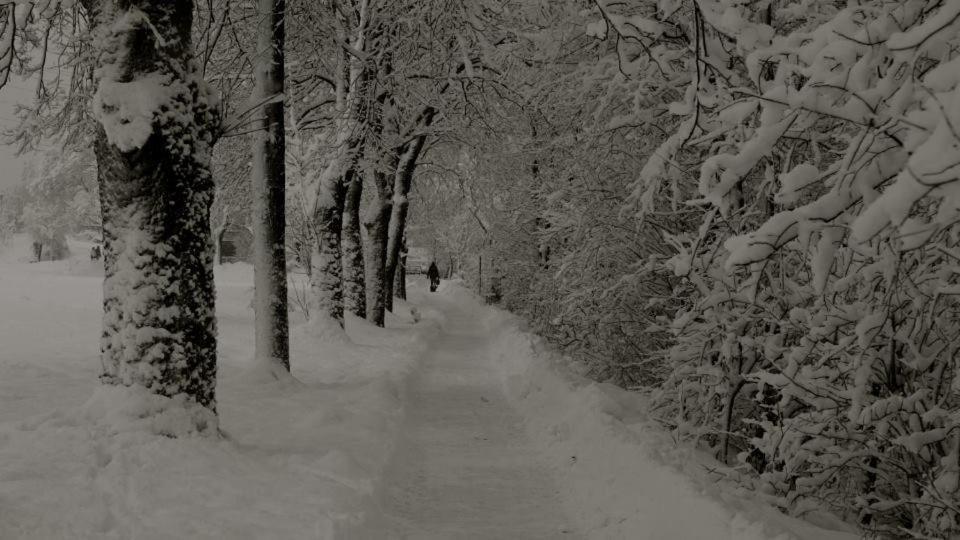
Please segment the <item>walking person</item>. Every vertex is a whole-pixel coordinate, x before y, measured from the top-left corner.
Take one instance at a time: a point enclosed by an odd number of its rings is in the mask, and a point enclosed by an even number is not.
[[[440,282],[440,276],[438,268],[436,265],[435,261],[432,261],[430,265],[427,273],[430,283],[430,291],[435,292]]]

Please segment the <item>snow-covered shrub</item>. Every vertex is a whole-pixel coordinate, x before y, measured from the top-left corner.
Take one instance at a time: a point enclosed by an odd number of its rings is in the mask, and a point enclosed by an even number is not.
[[[602,18],[592,30],[599,37],[613,31],[628,47],[638,48],[637,64],[660,66],[668,78],[672,67],[686,67],[691,76],[683,98],[669,106],[681,123],[651,156],[641,173],[632,202],[644,213],[663,211],[653,197],[666,187],[680,184],[681,202],[702,212],[699,227],[672,231],[676,253],[667,266],[686,281],[678,293],[684,304],[672,323],[676,341],[668,358],[671,373],[657,400],[666,419],[685,433],[698,435],[789,510],[798,513],[824,503],[877,534],[943,537],[959,532],[957,394],[954,386],[957,207],[954,193],[960,159],[958,61],[960,3],[929,0],[843,2],[777,1],[761,2],[663,0],[659,2],[598,2]]]

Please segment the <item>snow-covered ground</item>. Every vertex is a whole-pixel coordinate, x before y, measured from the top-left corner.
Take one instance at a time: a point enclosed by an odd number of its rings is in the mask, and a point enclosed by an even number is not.
[[[431,295],[427,304],[444,313],[446,322],[443,333],[425,357],[409,387],[409,411],[398,448],[386,475],[383,506],[385,522],[370,532],[370,538],[419,540],[568,539],[580,538],[563,509],[559,486],[554,480],[550,466],[525,434],[523,419],[506,400],[496,369],[486,354],[489,335],[476,318],[475,304],[460,305],[444,295]]]
[[[323,342],[303,323],[292,332],[293,381],[275,382],[252,370],[252,272],[246,264],[217,267],[220,372],[218,402],[223,437],[166,437],[154,434],[165,417],[117,417],[116,408],[130,400],[125,389],[102,389],[97,382],[101,268],[86,259],[87,247],[78,245],[70,262],[26,263],[14,244],[0,251],[0,538],[154,538],[479,539],[570,538],[647,540],[758,539],[838,540],[858,537],[842,524],[821,518],[818,525],[781,515],[755,498],[714,481],[708,457],[679,445],[645,418],[641,397],[579,377],[576,366],[525,332],[517,318],[479,303],[473,294],[453,283],[444,283],[438,295],[416,290],[383,330],[352,318],[347,325],[352,341]]]
[[[591,539],[684,540],[852,540],[860,537],[850,526],[824,515],[807,522],[786,516],[728,483],[719,484],[707,469],[718,464],[700,452],[679,445],[645,416],[646,401],[639,395],[609,384],[597,383],[583,377],[576,363],[555,352],[536,336],[523,331],[523,323],[511,314],[479,304],[474,294],[455,284],[444,283],[440,290],[457,305],[471,312],[471,318],[484,328],[487,360],[497,365],[507,398],[525,419],[527,434],[552,468],[568,515],[584,537]]]
[[[220,367],[218,401],[223,437],[169,438],[153,434],[157,426],[132,419],[116,419],[113,409],[129,398],[119,389],[101,389],[97,381],[102,269],[87,259],[87,246],[77,245],[72,260],[49,263],[25,263],[22,238],[0,249],[0,539],[109,538],[225,538],[237,539],[362,538],[364,525],[376,515],[381,475],[393,451],[404,415],[405,382],[439,327],[439,314],[421,308],[416,325],[406,305],[385,331],[355,319],[348,322],[353,343],[319,345],[306,327],[294,328],[292,343],[293,382],[269,382],[252,370],[252,272],[246,264],[217,267]]]

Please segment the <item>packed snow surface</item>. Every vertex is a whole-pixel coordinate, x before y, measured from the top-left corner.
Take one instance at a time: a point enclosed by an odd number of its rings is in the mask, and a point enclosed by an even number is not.
[[[411,378],[407,419],[398,449],[386,476],[385,505],[386,520],[372,537],[386,539],[435,540],[454,539],[526,539],[579,538],[564,513],[558,485],[554,480],[548,463],[527,438],[521,417],[507,402],[494,367],[485,355],[488,335],[476,322],[472,313],[443,296],[436,295],[428,304],[446,314],[444,332],[425,357],[418,373]]]
[[[457,284],[445,283],[437,295],[414,291],[411,304],[401,303],[386,329],[376,329],[355,318],[348,321],[348,339],[320,338],[317,330],[303,323],[292,332],[293,379],[276,381],[252,365],[252,270],[243,264],[217,267],[220,374],[218,396],[221,436],[162,436],[190,410],[143,416],[121,414],[135,403],[144,412],[166,407],[125,388],[103,388],[97,383],[101,277],[96,264],[83,259],[88,246],[79,245],[75,260],[32,264],[0,247],[0,539],[51,538],[464,539],[827,539],[857,538],[838,523],[822,520],[820,526],[781,515],[758,500],[716,482],[706,473],[710,459],[676,444],[644,417],[644,401],[634,394],[578,376],[576,366],[523,331],[517,319],[482,304]]]

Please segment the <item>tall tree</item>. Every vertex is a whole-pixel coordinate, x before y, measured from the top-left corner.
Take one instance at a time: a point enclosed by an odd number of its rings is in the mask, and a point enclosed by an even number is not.
[[[104,228],[105,284],[102,346],[103,382],[140,387],[165,396],[185,394],[203,406],[215,410],[216,354],[213,267],[209,212],[214,193],[209,161],[219,123],[218,109],[194,62],[191,38],[192,0],[83,0],[95,30],[97,92],[93,100],[97,122],[95,143]]]
[[[386,309],[387,283],[386,264],[389,227],[393,204],[393,176],[383,171],[375,171],[373,175],[376,190],[364,216],[363,225],[366,231],[368,243],[365,256],[367,316],[367,320],[378,326],[384,326]]]
[[[330,3],[329,17],[334,25],[336,41],[333,45],[337,54],[333,72],[333,86],[335,107],[333,156],[316,184],[315,204],[312,219],[315,232],[314,263],[315,271],[311,271],[311,314],[318,322],[329,321],[344,327],[344,253],[342,243],[345,204],[348,188],[357,172],[357,160],[361,139],[357,118],[358,104],[357,93],[351,80],[351,59],[343,44],[348,42],[349,30],[349,14],[344,13],[342,3],[334,1]]]
[[[363,226],[366,232],[367,243],[364,256],[366,284],[366,319],[381,328],[385,324],[386,266],[387,243],[393,199],[393,174],[399,162],[399,155],[388,146],[387,117],[393,104],[392,95],[388,82],[393,70],[392,61],[394,53],[390,38],[394,36],[392,29],[387,27],[385,21],[380,21],[372,37],[373,48],[377,51],[375,74],[368,83],[372,99],[369,100],[366,120],[368,135],[364,142],[364,174],[371,179],[375,190],[363,216]]]
[[[289,343],[285,235],[285,143],[284,120],[284,36],[285,0],[258,0],[258,50],[254,67],[256,84],[254,99],[262,106],[258,129],[253,136],[253,162],[252,181],[255,287],[255,358],[259,362],[289,370]]]
[[[423,150],[427,136],[424,132],[414,135],[413,140],[403,146],[400,151],[400,156],[394,178],[393,202],[389,224],[385,272],[385,278],[386,290],[384,294],[385,308],[392,311],[394,294],[398,292],[396,285],[401,282],[397,281],[398,267],[402,271],[400,264],[400,255],[403,248],[409,205],[409,195],[418,160]],[[425,128],[430,126],[436,113],[434,108],[428,107],[417,124],[417,128]],[[401,298],[405,298],[406,294],[404,289]]]
[[[341,226],[342,282],[345,308],[358,317],[366,318],[366,283],[360,213],[365,173],[360,162],[365,148],[370,142],[372,135],[369,124],[371,86],[374,81],[375,63],[358,58],[356,54],[350,54],[347,69],[349,99],[350,105],[347,112],[350,116],[347,124],[352,133],[348,141],[350,163],[343,172],[345,195]],[[344,37],[349,36],[354,53],[369,54],[370,49],[371,7],[369,2],[361,1],[353,4],[348,16],[344,18]],[[357,23],[348,26],[349,21],[355,17]]]

